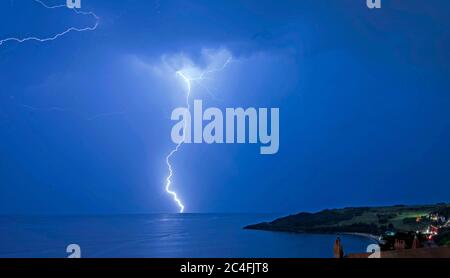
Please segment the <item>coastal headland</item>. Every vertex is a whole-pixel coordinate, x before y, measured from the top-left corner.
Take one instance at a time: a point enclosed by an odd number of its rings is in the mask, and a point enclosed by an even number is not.
[[[392,237],[394,242],[399,236],[407,238],[411,236],[411,243],[415,236],[422,240],[441,246],[450,244],[450,204],[444,203],[429,205],[400,205],[377,207],[350,207],[338,209],[328,209],[313,213],[307,212],[303,212],[276,219],[270,222],[259,223],[246,226],[244,229],[251,229],[283,232],[304,233],[322,233],[351,234],[369,237],[378,241]]]

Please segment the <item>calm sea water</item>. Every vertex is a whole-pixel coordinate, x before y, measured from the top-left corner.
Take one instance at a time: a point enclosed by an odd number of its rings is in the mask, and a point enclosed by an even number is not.
[[[73,243],[78,244],[81,248],[81,257],[236,257],[305,257],[309,258],[332,257],[335,235],[298,234],[248,230],[241,229],[246,225],[264,221],[272,220],[277,216],[271,215],[227,214],[153,214],[151,215],[92,216],[58,216],[46,217],[16,216],[12,217],[0,216],[0,257],[67,257],[66,246]],[[346,252],[361,252],[372,242],[365,238],[356,236],[341,236]]]

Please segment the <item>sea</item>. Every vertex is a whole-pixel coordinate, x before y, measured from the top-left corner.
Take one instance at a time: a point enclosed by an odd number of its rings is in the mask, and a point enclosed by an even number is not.
[[[259,258],[333,258],[333,244],[338,235],[293,233],[250,230],[243,229],[244,226],[274,219],[281,215],[257,214],[148,214],[141,215],[61,216],[0,216],[0,258],[64,258],[76,253],[83,258]],[[339,235],[346,253],[364,252],[373,241],[362,236]],[[74,244],[79,247],[76,251],[68,246]]]

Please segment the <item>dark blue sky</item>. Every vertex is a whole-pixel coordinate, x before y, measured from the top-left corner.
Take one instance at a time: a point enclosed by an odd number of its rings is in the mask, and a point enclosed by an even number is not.
[[[384,0],[381,10],[368,10],[364,0],[228,1],[120,1],[82,0],[83,10],[92,10],[101,18],[99,28],[93,32],[72,33],[48,43],[27,42],[22,44],[11,42],[0,46],[0,213],[126,213],[177,212],[177,207],[163,190],[166,173],[165,156],[173,147],[170,137],[172,108],[183,105],[184,87],[174,74],[160,69],[162,58],[182,55],[200,67],[205,66],[204,51],[232,53],[233,61],[226,69],[213,75],[207,83],[216,97],[212,98],[201,86],[193,88],[195,98],[202,98],[205,106],[228,107],[280,107],[280,150],[276,156],[260,156],[258,145],[187,145],[172,159],[175,171],[173,186],[185,203],[187,212],[290,212],[347,206],[447,202],[450,198],[450,39],[449,0]],[[46,36],[60,32],[71,26],[84,27],[94,24],[92,17],[76,15],[69,10],[48,10],[32,1],[10,1],[0,2],[0,39],[8,37]],[[49,5],[64,2],[46,0]]]

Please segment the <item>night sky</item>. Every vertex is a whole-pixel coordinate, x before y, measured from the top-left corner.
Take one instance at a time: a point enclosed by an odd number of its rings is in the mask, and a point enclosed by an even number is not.
[[[337,207],[448,202],[450,196],[450,0],[383,0],[382,9],[368,10],[365,0],[225,1],[143,1],[82,0],[82,10],[95,12],[101,19],[98,29],[91,32],[71,33],[49,42],[7,42],[0,47],[0,214],[99,214],[177,212],[177,206],[163,189],[168,172],[164,159],[174,146],[169,135],[174,122],[170,120],[171,110],[184,104],[185,86],[172,69],[189,64],[205,70],[212,61],[231,54],[233,61],[222,71],[213,73],[200,85],[192,87],[193,99],[202,99],[205,107],[280,107],[280,149],[276,155],[259,155],[259,145],[241,144],[186,144],[173,158],[173,188],[184,202],[187,212],[274,212],[287,213]],[[71,26],[86,27],[95,24],[93,17],[74,14],[70,9],[46,9],[33,1],[5,0],[0,2],[0,38],[35,36],[45,37],[63,31]],[[46,0],[46,4],[57,5],[66,1]]]

